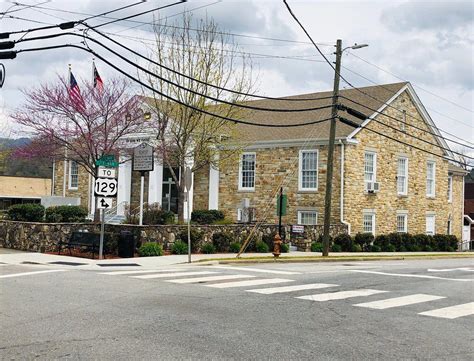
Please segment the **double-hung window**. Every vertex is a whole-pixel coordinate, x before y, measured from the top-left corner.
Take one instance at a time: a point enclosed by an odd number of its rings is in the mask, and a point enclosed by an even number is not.
[[[78,163],[75,161],[70,161],[69,164],[69,189],[78,189]]]
[[[241,157],[240,167],[239,172],[239,190],[251,190],[251,191],[255,190],[255,175],[256,157],[256,153],[243,153]]]
[[[364,168],[365,176],[364,174],[365,183],[371,182],[375,182],[376,180],[376,153],[367,151],[368,152],[365,152],[364,164]]]
[[[435,215],[433,214],[430,214],[426,215],[426,234],[429,235],[434,235],[435,233]]]
[[[301,225],[317,225],[318,212],[314,211],[298,211],[298,224]]]
[[[398,159],[397,174],[397,191],[398,195],[407,195],[408,191],[408,160],[406,157],[402,157]]]
[[[453,180],[452,176],[449,176],[448,179],[448,202],[451,203],[452,203],[452,194]]]
[[[371,233],[375,235],[375,212],[364,212],[363,215],[363,232],[366,233]]]
[[[299,154],[299,190],[316,191],[318,187],[318,150],[301,150]]]
[[[435,197],[435,170],[436,172],[435,166],[435,162],[433,161],[428,161],[427,164],[426,188],[426,196],[429,197]]]
[[[397,213],[397,219],[396,217],[397,225],[396,223],[397,228],[397,230],[396,228],[397,233],[407,233],[408,219],[408,214],[405,212],[401,212]]]

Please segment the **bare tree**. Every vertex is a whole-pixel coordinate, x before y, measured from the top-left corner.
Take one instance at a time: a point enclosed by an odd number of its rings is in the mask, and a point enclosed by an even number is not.
[[[233,38],[222,32],[214,21],[208,18],[194,21],[192,15],[188,13],[171,25],[155,21],[155,43],[150,51],[152,56],[156,62],[178,72],[185,74],[191,78],[184,77],[166,68],[154,65],[150,66],[149,70],[163,79],[146,74],[146,80],[152,87],[184,104],[200,109],[206,109],[225,117],[239,118],[241,112],[235,104],[247,100],[249,96],[228,92],[218,88],[225,88],[247,94],[253,91],[254,83],[251,77],[252,65],[249,57],[239,51],[239,46],[233,42]],[[179,171],[182,175],[188,164],[194,172],[208,166],[218,167],[223,162],[234,157],[238,150],[224,152],[220,151],[229,138],[236,144],[238,137],[234,124],[220,118],[206,115],[199,111],[179,104],[154,93],[150,97],[150,103],[158,121],[157,127],[158,151],[170,171],[178,190],[178,220],[183,221],[184,187],[184,177],[179,177]],[[232,102],[230,105],[209,101],[208,96]],[[173,85],[162,79],[171,81],[181,86]],[[218,89],[207,84],[217,85]],[[198,78],[201,82],[193,81]],[[194,93],[185,89],[192,89]]]
[[[16,152],[19,156],[34,158],[47,156],[57,160],[75,160],[86,171],[94,177],[98,176],[95,162],[105,154],[118,154],[122,148],[120,140],[126,135],[135,133],[141,130],[144,122],[140,107],[141,103],[140,97],[128,95],[129,83],[123,79],[119,78],[109,80],[103,90],[99,91],[91,83],[81,82],[80,89],[82,98],[78,99],[71,96],[67,79],[59,76],[55,83],[45,83],[36,88],[22,91],[26,98],[24,103],[11,117],[18,123],[31,132],[34,141],[24,148]]]

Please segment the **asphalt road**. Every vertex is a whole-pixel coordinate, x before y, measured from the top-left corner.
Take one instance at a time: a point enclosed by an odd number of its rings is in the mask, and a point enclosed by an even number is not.
[[[152,270],[136,268],[142,272],[124,274],[125,269],[108,267],[102,271],[78,270],[72,266],[0,265],[0,359],[5,360],[50,360],[55,359],[78,360],[184,360],[188,359],[221,360],[233,359],[238,360],[388,360],[397,359],[474,360],[474,261],[470,259],[449,260],[360,262],[320,264],[270,264],[239,266],[178,266]]]

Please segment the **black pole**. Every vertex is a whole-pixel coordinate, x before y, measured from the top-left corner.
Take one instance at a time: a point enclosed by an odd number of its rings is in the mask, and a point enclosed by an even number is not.
[[[282,236],[282,214],[283,196],[283,189],[281,186],[280,190],[279,207],[279,233],[280,239]]]

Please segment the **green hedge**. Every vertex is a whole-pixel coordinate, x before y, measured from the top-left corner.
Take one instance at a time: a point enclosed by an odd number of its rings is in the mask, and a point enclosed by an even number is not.
[[[8,219],[15,221],[38,222],[42,222],[44,218],[45,210],[44,206],[40,204],[30,203],[24,204],[19,204],[9,207],[7,211],[7,215]]]
[[[56,206],[50,207],[45,210],[45,222],[55,223],[76,222],[85,222],[88,214],[87,210],[83,207],[80,206],[64,205],[62,206]]]
[[[192,221],[199,224],[212,224],[219,221],[223,221],[225,217],[224,213],[222,211],[216,210],[196,210],[192,212],[191,217],[191,221]]]

